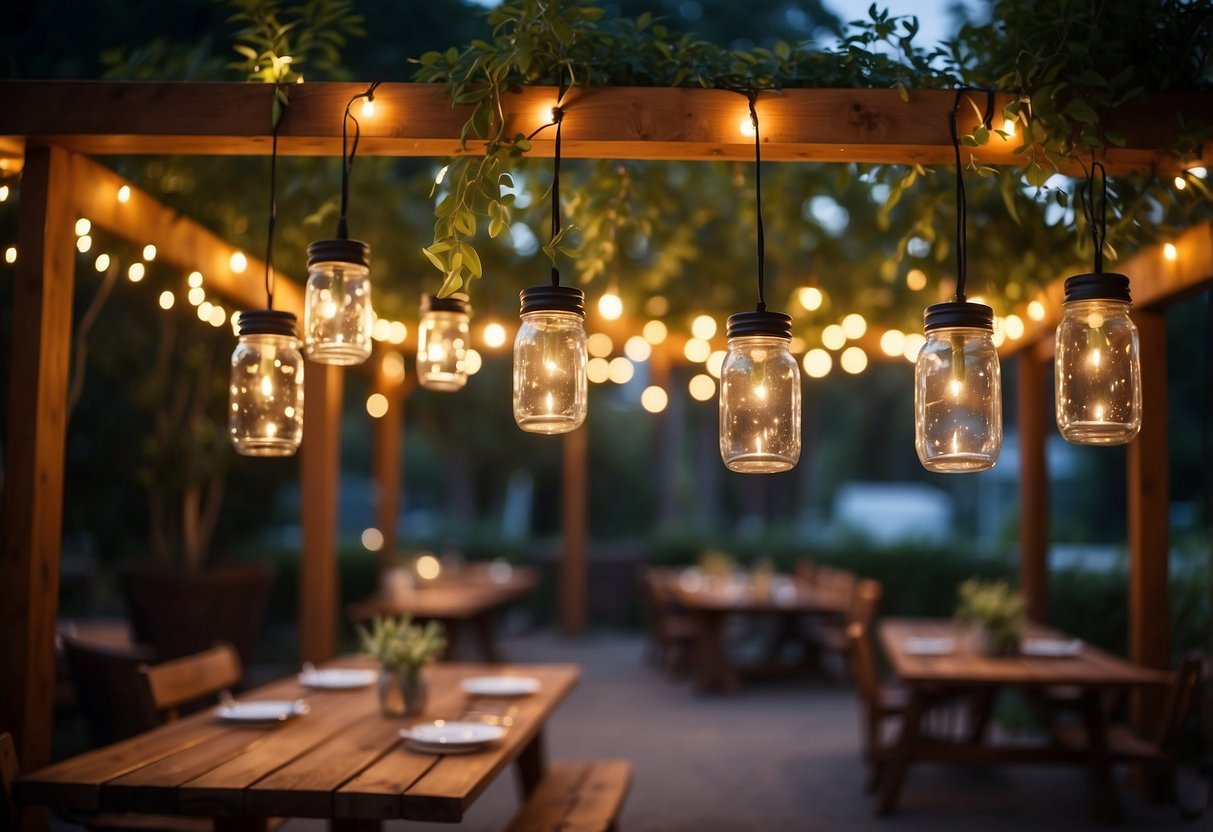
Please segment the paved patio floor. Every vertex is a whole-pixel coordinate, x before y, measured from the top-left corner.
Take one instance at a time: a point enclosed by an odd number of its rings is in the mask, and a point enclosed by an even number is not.
[[[858,710],[853,690],[807,679],[751,682],[738,696],[699,696],[687,682],[676,682],[643,661],[643,642],[636,636],[596,636],[572,641],[545,634],[506,639],[503,646],[512,661],[573,662],[583,666],[582,682],[549,724],[548,745],[550,759],[625,757],[635,762],[634,786],[620,823],[621,832],[716,832],[914,830],[1066,830],[1100,829],[1090,815],[1085,775],[1081,770],[1050,767],[971,769],[925,766],[910,771],[899,814],[889,818],[875,818],[872,799],[862,790],[864,771],[859,758]],[[518,806],[513,776],[503,776],[481,797],[460,826],[425,824],[387,824],[389,830],[502,830]],[[1123,789],[1126,821],[1119,829],[1196,830],[1209,822],[1183,823],[1173,807],[1146,806],[1131,790]],[[322,823],[295,821],[283,827],[291,832],[322,829]]]

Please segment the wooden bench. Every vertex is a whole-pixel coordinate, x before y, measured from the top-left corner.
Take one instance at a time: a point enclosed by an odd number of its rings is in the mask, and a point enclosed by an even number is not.
[[[632,764],[626,760],[617,759],[600,761],[564,762],[550,764],[543,779],[514,819],[506,832],[608,832],[616,828],[615,822],[631,784]]]

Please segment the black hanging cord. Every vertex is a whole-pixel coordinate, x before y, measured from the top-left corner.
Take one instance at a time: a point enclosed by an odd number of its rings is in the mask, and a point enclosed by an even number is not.
[[[962,87],[957,89],[950,119],[950,133],[954,151],[956,182],[957,223],[956,228],[956,251],[957,273],[955,301],[963,303],[966,299],[965,290],[967,271],[967,202],[963,178],[963,166],[961,158],[958,130],[958,114],[963,93],[973,91],[972,88]],[[987,103],[982,124],[988,127],[993,116],[994,94],[992,90],[987,90]]]
[[[561,156],[561,130],[564,113],[562,104],[569,87],[562,66],[557,104],[552,110],[553,123],[556,128],[554,143],[554,158],[553,179],[551,191],[551,216],[550,241],[553,247],[560,233],[560,178]],[[551,269],[551,285],[557,288],[560,284],[560,277],[553,249],[553,263]]]
[[[1093,161],[1084,186],[1080,191],[1080,198],[1094,247],[1094,274],[1103,273],[1103,251],[1107,233],[1107,179],[1106,170],[1101,162]],[[1095,206],[1095,179],[1098,172],[1100,179],[1101,189],[1098,212]]]
[[[377,81],[371,84],[367,90],[351,98],[347,104],[344,113],[342,131],[342,175],[340,213],[338,223],[337,238],[343,240],[348,239],[347,211],[348,199],[348,186],[350,174],[360,139],[360,124],[357,118],[351,111],[352,106],[361,99],[365,99],[369,102],[373,102],[375,91],[381,82]],[[348,138],[348,123],[353,120],[355,130],[352,148],[347,150]]]
[[[762,211],[761,182],[761,159],[759,125],[759,121],[756,109],[756,103],[758,92],[752,90],[747,92],[750,116],[754,129],[755,155],[755,181],[756,203],[757,233],[757,266],[758,296],[757,311],[766,312],[765,295],[765,241]]]
[[[273,247],[277,209],[276,182],[276,170],[279,129],[283,117],[279,118],[273,125],[270,177],[270,201],[265,262],[265,287],[267,298],[266,309],[272,309],[274,292]]]

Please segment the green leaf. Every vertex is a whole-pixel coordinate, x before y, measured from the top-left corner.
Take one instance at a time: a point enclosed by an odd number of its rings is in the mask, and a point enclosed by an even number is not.
[[[437,270],[444,272],[446,271],[446,264],[428,249],[424,247],[420,250],[434,266]]]
[[[899,82],[896,86],[899,96],[904,103],[909,103],[909,96],[908,91],[904,84]]]
[[[447,297],[456,292],[463,286],[463,280],[457,271],[453,271],[447,273],[443,283],[438,292],[438,296],[442,298]]]
[[[1125,136],[1120,132],[1113,130],[1106,130],[1104,133],[1104,137],[1113,145],[1123,148],[1126,144]]]
[[[1065,114],[1077,121],[1087,124],[1097,124],[1099,121],[1099,116],[1086,100],[1081,98],[1073,98],[1066,107]]]

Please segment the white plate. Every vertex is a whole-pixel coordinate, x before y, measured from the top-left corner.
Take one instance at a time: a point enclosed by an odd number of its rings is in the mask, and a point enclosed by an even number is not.
[[[461,686],[464,692],[474,695],[506,697],[532,694],[538,691],[540,687],[540,681],[534,677],[512,676],[481,676],[466,679],[462,681]]]
[[[486,743],[482,743],[463,745],[448,745],[424,743],[409,739],[406,746],[411,750],[419,753],[439,755],[466,754],[479,752],[485,748]]]
[[[924,656],[938,656],[952,654],[955,649],[955,639],[950,637],[912,637],[905,639],[904,651],[907,655]]]
[[[1024,655],[1038,657],[1056,658],[1061,657],[1071,657],[1079,655],[1082,650],[1082,642],[1078,639],[1065,640],[1061,639],[1026,639],[1021,643],[1020,652]]]
[[[310,708],[304,700],[261,700],[255,701],[236,702],[221,705],[215,709],[216,715],[222,720],[241,722],[276,722],[309,713]]]
[[[445,751],[451,748],[475,748],[503,737],[506,733],[504,727],[472,722],[454,722],[438,721],[414,726],[410,729],[401,729],[399,734],[413,744],[428,748],[432,747]]]
[[[353,689],[365,687],[374,683],[377,676],[376,671],[369,669],[341,668],[305,670],[298,675],[299,682],[308,687],[326,689]]]

